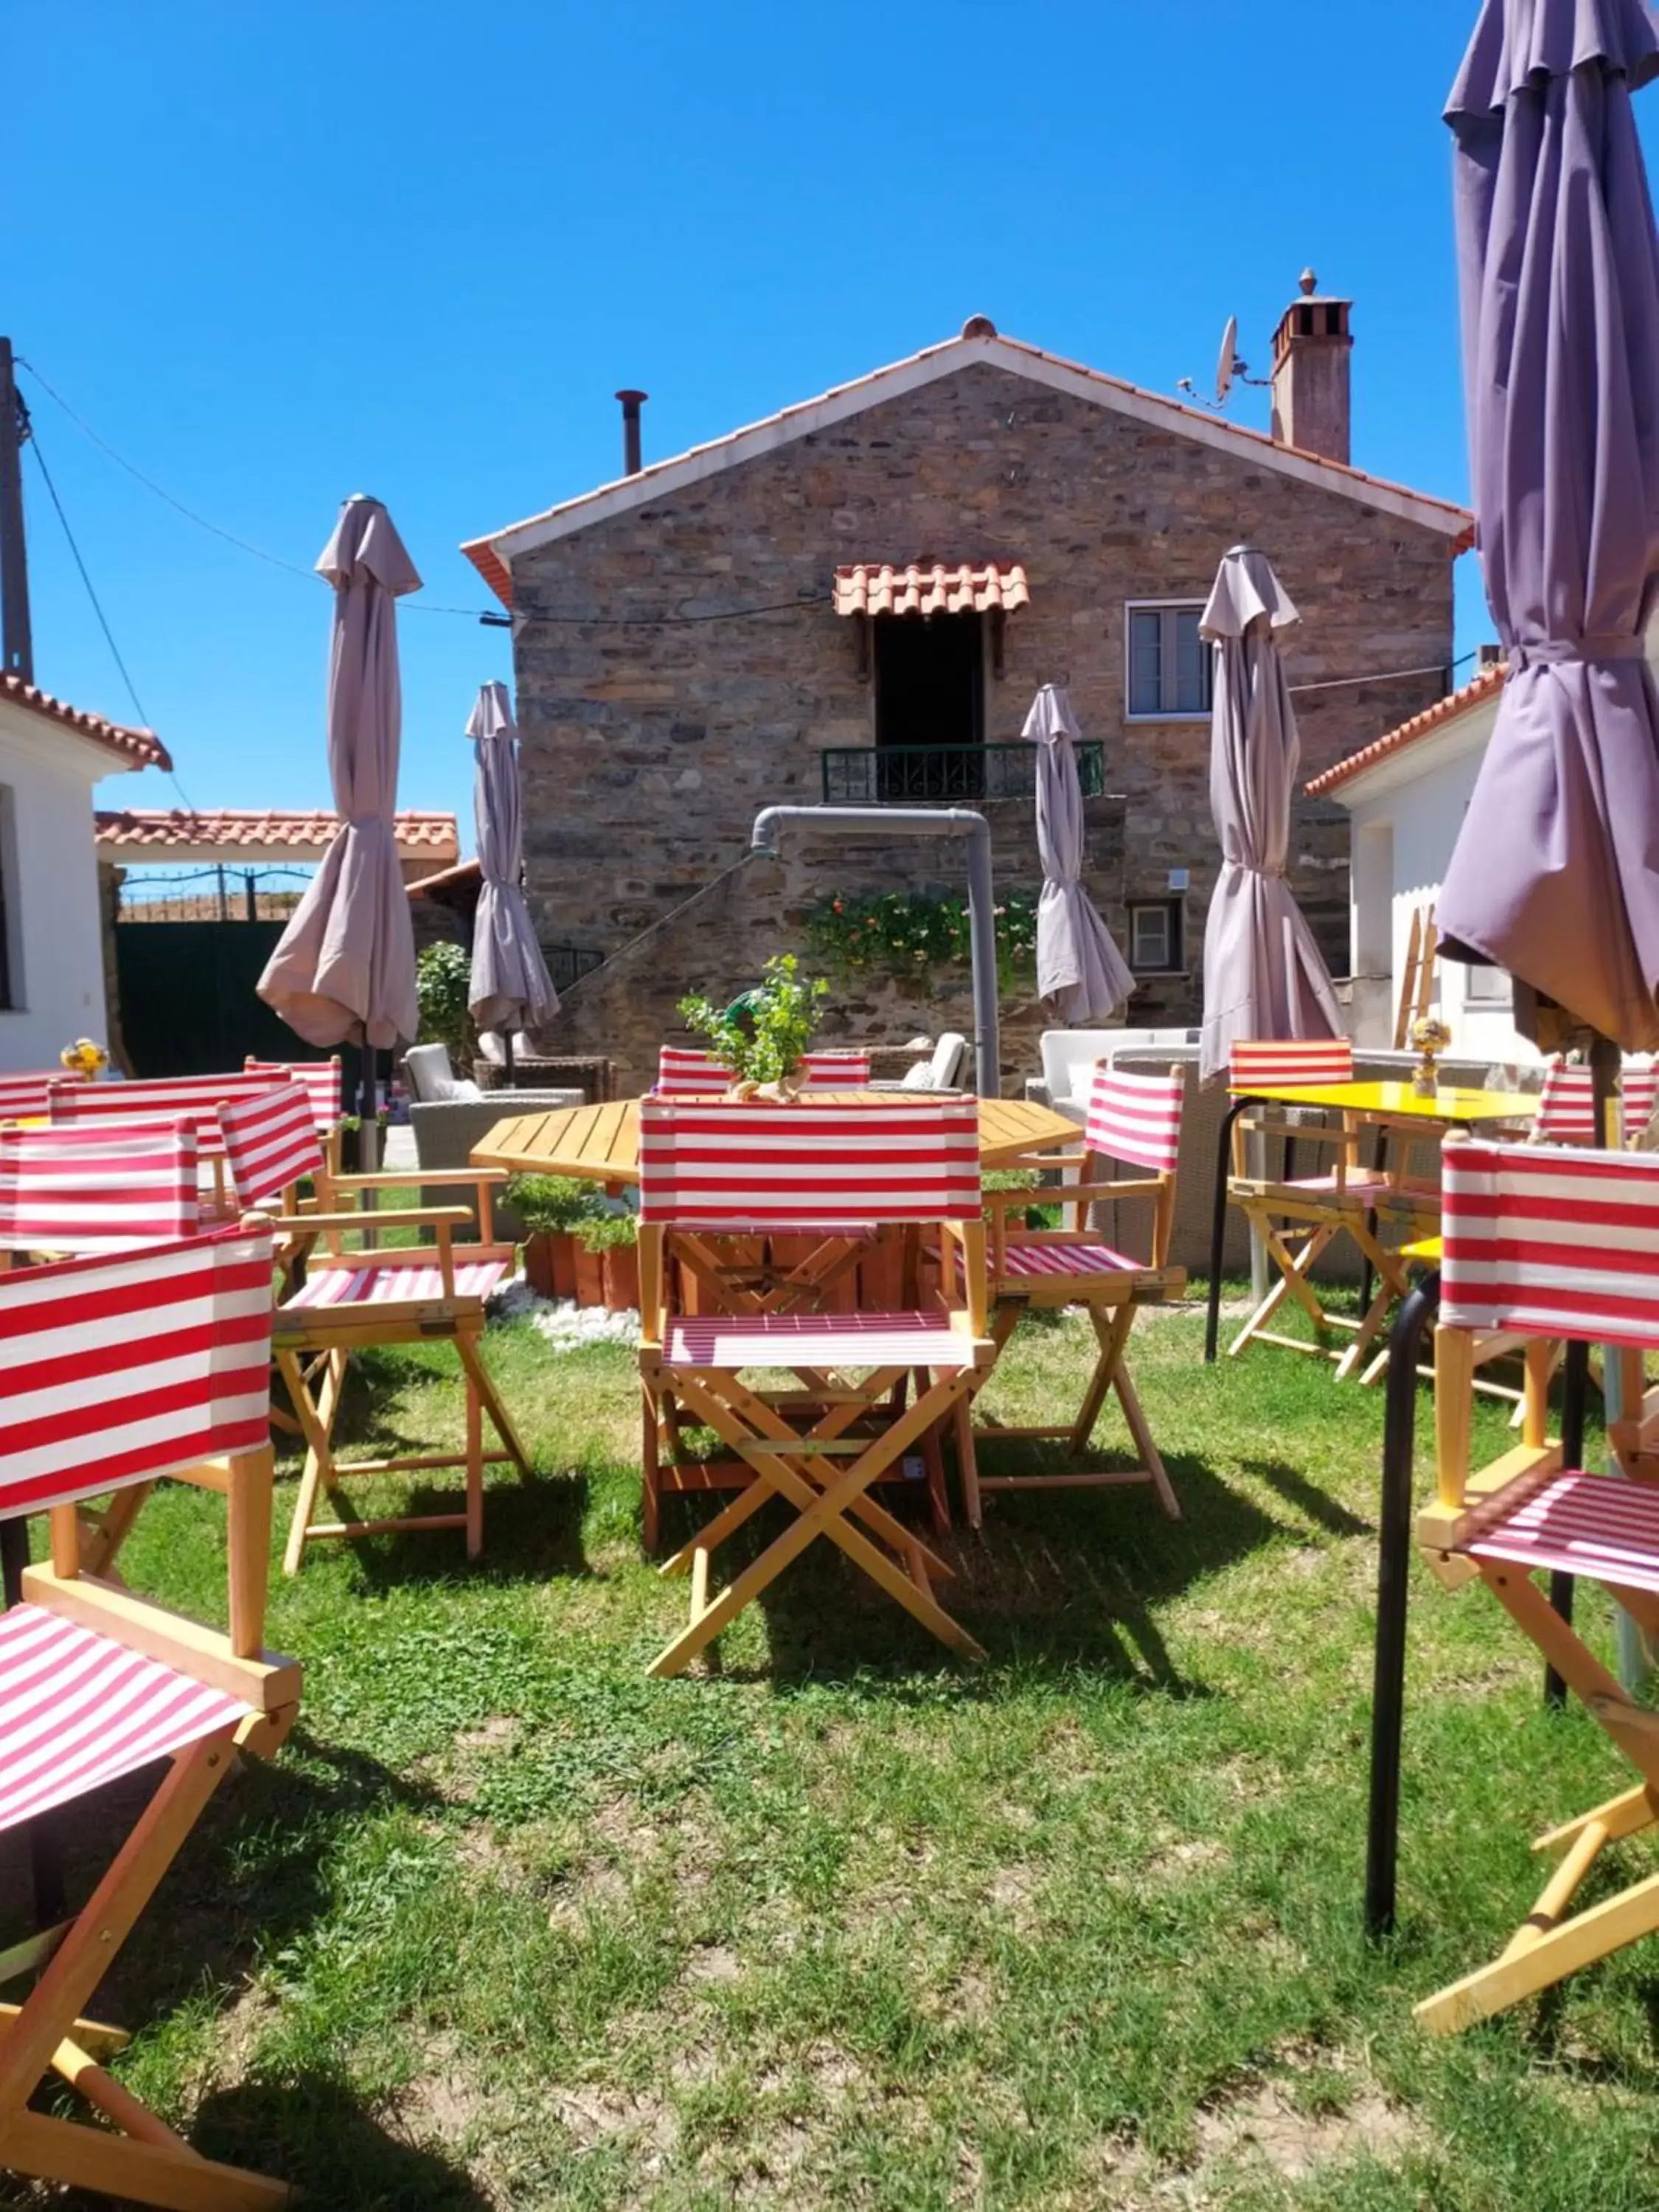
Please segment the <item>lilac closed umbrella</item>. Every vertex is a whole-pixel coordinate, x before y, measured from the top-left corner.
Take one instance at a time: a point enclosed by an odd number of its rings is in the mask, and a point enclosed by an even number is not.
[[[1484,580],[1510,666],[1493,733],[1438,901],[1442,955],[1496,963],[1630,1051],[1659,1048],[1659,710],[1643,637],[1659,592],[1659,248],[1630,94],[1659,72],[1659,24],[1640,0],[1486,0],[1445,114],[1455,137],[1455,177],[1472,474]]]
[[[1211,796],[1213,817],[1224,856],[1205,931],[1201,1081],[1226,1069],[1235,1041],[1334,1037],[1342,1035],[1341,1017],[1328,970],[1286,881],[1291,799],[1301,747],[1277,639],[1300,618],[1263,553],[1241,545],[1224,555],[1200,624],[1201,636],[1215,647],[1212,716]]]
[[[1134,979],[1081,884],[1085,852],[1084,805],[1074,746],[1079,734],[1066,690],[1051,684],[1041,687],[1024,726],[1023,736],[1036,744],[1036,836],[1044,878],[1037,913],[1036,957],[1038,995],[1054,1000],[1060,1020],[1071,1027],[1104,1018],[1128,1001]]]
[[[474,920],[469,1008],[477,1027],[501,1032],[510,1066],[513,1033],[548,1021],[560,1005],[533,929],[522,887],[522,823],[517,732],[505,685],[496,680],[482,685],[465,731],[476,743],[475,823],[482,883]]]
[[[259,979],[258,994],[303,1039],[322,1048],[355,1041],[364,1045],[365,1139],[373,1148],[374,1051],[415,1037],[418,1026],[414,938],[397,848],[394,821],[402,717],[394,603],[422,583],[383,504],[359,494],[345,501],[332,536],[316,565],[335,590],[335,607],[327,701],[327,742],[331,781],[342,825]]]

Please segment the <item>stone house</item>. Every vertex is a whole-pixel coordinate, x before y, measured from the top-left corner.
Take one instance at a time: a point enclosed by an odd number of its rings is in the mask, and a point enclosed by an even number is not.
[[[1089,751],[1089,889],[1138,973],[1133,1024],[1196,1020],[1201,995],[1202,930],[1218,858],[1208,805],[1209,662],[1196,623],[1222,552],[1243,540],[1267,550],[1304,617],[1291,644],[1306,770],[1312,775],[1449,688],[1453,562],[1471,529],[1463,508],[1368,475],[1349,464],[1349,302],[1318,295],[1310,275],[1274,336],[1271,436],[1004,337],[976,315],[957,337],[670,460],[638,466],[639,393],[624,393],[628,471],[618,480],[465,548],[511,613],[526,794],[526,891],[544,941],[601,963],[566,993],[558,1049],[613,1053],[629,1079],[645,1078],[687,988],[727,995],[752,980],[769,951],[799,946],[808,916],[825,902],[890,889],[961,893],[951,847],[905,843],[881,830],[881,809],[896,800],[980,805],[993,821],[999,891],[1039,888],[1024,719],[1042,682],[1066,684]],[[914,983],[866,970],[838,982],[831,1028],[875,1042],[969,1024],[966,973],[928,965]],[[1293,887],[1340,970],[1348,926],[1346,823],[1340,806],[1299,800]],[[744,860],[753,814],[767,804],[826,800],[872,807],[867,844],[796,838],[781,863]],[[1042,1006],[1005,1003],[1005,1079],[1033,1065]]]

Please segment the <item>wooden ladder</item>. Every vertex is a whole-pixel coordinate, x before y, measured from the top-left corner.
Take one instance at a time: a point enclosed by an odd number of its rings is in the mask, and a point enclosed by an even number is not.
[[[1396,1016],[1394,1042],[1395,1050],[1407,1048],[1413,1021],[1429,1012],[1437,947],[1437,932],[1435,904],[1431,902],[1413,910]]]

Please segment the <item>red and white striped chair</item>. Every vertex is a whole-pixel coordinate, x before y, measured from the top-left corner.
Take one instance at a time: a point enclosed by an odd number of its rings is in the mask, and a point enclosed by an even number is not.
[[[196,1128],[200,1158],[210,1179],[210,1217],[222,1219],[234,1218],[224,1182],[222,1148],[217,1119],[219,1105],[258,1096],[271,1086],[270,1077],[240,1071],[231,1073],[116,1082],[86,1082],[67,1079],[49,1085],[47,1112],[52,1125],[142,1127],[170,1127],[187,1119]]]
[[[1150,1482],[1164,1512],[1178,1518],[1179,1504],[1148,1428],[1126,1364],[1127,1342],[1139,1310],[1184,1292],[1185,1270],[1169,1264],[1185,1079],[1180,1069],[1161,1076],[1117,1071],[1103,1060],[1093,1069],[1080,1153],[1039,1156],[1013,1164],[1036,1170],[1076,1166],[1077,1176],[1052,1193],[1073,1215],[1073,1226],[1034,1230],[1010,1220],[1030,1206],[1034,1194],[1023,1188],[988,1194],[992,1338],[1000,1353],[1029,1310],[1084,1306],[1098,1342],[1097,1362],[1077,1414],[1068,1422],[1010,1426],[958,1407],[957,1434],[965,1506],[971,1526],[981,1526],[981,1493],[989,1491],[1116,1486]],[[984,1474],[978,1468],[975,1438],[1066,1437],[1073,1455],[1086,1451],[1109,1389],[1115,1393],[1139,1456],[1133,1470]],[[1152,1218],[1147,1254],[1144,1260],[1109,1246],[1089,1223],[1095,1205],[1149,1200]],[[1140,1179],[1110,1181],[1107,1162],[1146,1171]]]
[[[166,1763],[143,1814],[79,1916],[15,1948],[0,1962],[5,1979],[37,1977],[19,2006],[0,2008],[0,2172],[153,2205],[246,2212],[289,2201],[281,2185],[201,2158],[104,2067],[128,2038],[82,2015],[216,1790],[234,1770],[235,1750],[269,1754],[281,1744],[298,1711],[300,1668],[262,1649],[271,1499],[268,1410],[270,1239],[252,1224],[185,1241],[0,1275],[0,1516],[51,1511],[51,1563],[24,1570],[21,1602],[0,1616],[0,1832],[84,1801],[108,1784]],[[229,1634],[221,1635],[87,1575],[79,1553],[78,1501],[166,1475],[224,1494],[228,1522]],[[35,2091],[55,2072],[109,2124],[90,2129],[34,2106]],[[112,1816],[101,1799],[80,1816],[87,1836],[100,1834]]]
[[[348,1208],[345,1200],[396,1179],[378,1176],[335,1177],[328,1170],[311,1102],[302,1085],[285,1084],[220,1109],[222,1140],[238,1206],[245,1208],[281,1206],[275,1231],[304,1252],[303,1279],[281,1299],[275,1328],[275,1357],[307,1449],[284,1556],[285,1571],[296,1572],[309,1540],[419,1528],[465,1528],[469,1558],[483,1549],[483,1468],[510,1458],[527,1478],[528,1457],[481,1357],[486,1302],[512,1271],[514,1248],[493,1241],[489,1194],[497,1172],[470,1169],[422,1176],[422,1182],[465,1186],[477,1191],[483,1224],[477,1240],[457,1242],[474,1219],[467,1206],[362,1211]],[[351,1353],[370,1347],[437,1339],[453,1340],[465,1381],[465,1449],[461,1455],[418,1455],[340,1463],[332,1440]],[[465,1469],[463,1510],[368,1519],[353,1512],[343,1489],[345,1480],[449,1468]],[[403,1249],[348,1249],[348,1237],[404,1226],[431,1231],[436,1242]],[[319,1482],[338,1510],[336,1520],[319,1523],[312,1519]],[[296,1185],[308,1178],[317,1192],[314,1210],[297,1211]],[[482,1419],[486,1412],[505,1449],[484,1452]]]
[[[1599,1142],[1595,1120],[1592,1072],[1587,1064],[1570,1064],[1558,1055],[1545,1068],[1538,1112],[1531,1130],[1534,1141],[1562,1145],[1594,1146]],[[1659,1097],[1659,1068],[1652,1061],[1626,1060],[1621,1072],[1620,1100],[1623,1144],[1627,1146],[1636,1144],[1645,1133]]]
[[[317,1131],[327,1158],[331,1171],[337,1175],[341,1168],[338,1143],[345,1113],[341,1060],[337,1054],[326,1060],[294,1062],[266,1062],[249,1054],[245,1062],[245,1072],[279,1081],[291,1079],[302,1085],[311,1103]]]
[[[27,1119],[45,1118],[48,1113],[48,1090],[51,1085],[84,1079],[70,1078],[61,1070],[0,1074],[0,1124]]]
[[[147,1128],[58,1127],[41,1129],[0,1128],[0,1256],[22,1253],[88,1255],[195,1236],[201,1227],[197,1131],[192,1124],[183,1121]]]
[[[1360,1370],[1381,1334],[1389,1308],[1409,1287],[1406,1263],[1380,1241],[1376,1226],[1379,1213],[1410,1237],[1430,1235],[1437,1225],[1437,1192],[1409,1175],[1409,1146],[1399,1145],[1389,1168],[1366,1167],[1360,1158],[1360,1117],[1340,1111],[1331,1126],[1288,1128],[1247,1111],[1234,1121],[1228,1200],[1240,1208],[1277,1272],[1277,1280],[1227,1349],[1236,1358],[1254,1340],[1335,1359],[1339,1378]],[[1352,1047],[1346,1039],[1236,1042],[1230,1056],[1230,1086],[1234,1097],[1260,1097],[1267,1104],[1285,1092],[1346,1084],[1352,1079]],[[1372,1269],[1376,1291],[1359,1320],[1328,1311],[1310,1279],[1312,1267],[1333,1242],[1345,1237],[1353,1241]],[[1333,1165],[1312,1175],[1255,1173],[1249,1165],[1249,1146],[1255,1141],[1334,1149]],[[1269,1328],[1288,1299],[1302,1309],[1312,1326],[1311,1340]],[[1340,1349],[1333,1340],[1339,1330],[1352,1339]]]
[[[1542,1838],[1536,1848],[1563,1854],[1557,1871],[1502,1957],[1418,2006],[1418,2018],[1436,2032],[1452,2032],[1549,1986],[1567,1973],[1659,1928],[1659,1874],[1571,1915],[1571,1898],[1604,1847],[1659,1820],[1659,1723],[1633,1700],[1550,1605],[1532,1575],[1561,1570],[1600,1583],[1648,1632],[1659,1632],[1659,1485],[1621,1473],[1597,1474],[1566,1466],[1547,1432],[1550,1353],[1562,1339],[1605,1343],[1638,1370],[1643,1352],[1659,1347],[1659,1158],[1453,1137],[1444,1146],[1440,1322],[1436,1338],[1437,1504],[1419,1518],[1419,1534],[1431,1571],[1453,1589],[1479,1577],[1639,1771],[1638,1785]],[[1483,1471],[1471,1468],[1470,1396],[1478,1343],[1497,1333],[1528,1340],[1522,1443]]]
[[[989,1364],[976,1103],[893,1097],[877,1105],[644,1099],[640,1109],[641,1376],[643,1388],[646,1542],[655,1545],[661,1446],[684,1419],[708,1427],[752,1473],[752,1481],[662,1570],[691,1576],[690,1622],[653,1662],[653,1674],[677,1674],[817,1537],[828,1537],[924,1626],[955,1649],[979,1656],[979,1646],[936,1600],[932,1583],[951,1570],[870,1495],[872,1486],[946,1420]],[[665,1243],[674,1231],[720,1225],[764,1234],[780,1224],[809,1224],[831,1233],[867,1223],[933,1226],[947,1254],[948,1310],[684,1316],[665,1308]],[[773,1496],[793,1506],[798,1518],[720,1594],[710,1595],[711,1555]],[[785,1390],[744,1377],[781,1369],[796,1378]],[[923,1378],[908,1403],[897,1395],[911,1376]]]
[[[714,1054],[699,1049],[665,1045],[659,1048],[659,1076],[654,1094],[660,1097],[689,1097],[727,1091],[732,1080],[732,1073]],[[866,1088],[871,1083],[869,1054],[853,1051],[823,1050],[804,1054],[800,1066],[801,1088],[805,1092]]]

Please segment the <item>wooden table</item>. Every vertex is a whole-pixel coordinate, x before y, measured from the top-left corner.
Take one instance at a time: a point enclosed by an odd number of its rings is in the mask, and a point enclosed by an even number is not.
[[[503,1118],[471,1150],[472,1164],[590,1180],[618,1188],[638,1182],[638,1099]],[[1053,1109],[1030,1101],[980,1099],[978,1103],[981,1167],[991,1170],[1031,1152],[1060,1150],[1081,1139],[1080,1125]],[[812,1093],[811,1103],[878,1103],[884,1109],[928,1103],[931,1096],[894,1091]]]
[[[1530,1120],[1538,1111],[1540,1094],[1442,1087],[1431,1096],[1418,1096],[1409,1081],[1353,1080],[1322,1085],[1294,1085],[1231,1092],[1229,1108],[1222,1118],[1218,1146],[1205,1355],[1207,1363],[1216,1360],[1218,1339],[1221,1267],[1231,1161],[1231,1133],[1238,1115],[1253,1103],[1326,1108],[1385,1129],[1396,1128],[1415,1136],[1425,1133],[1425,1125],[1468,1127],[1486,1122]]]

